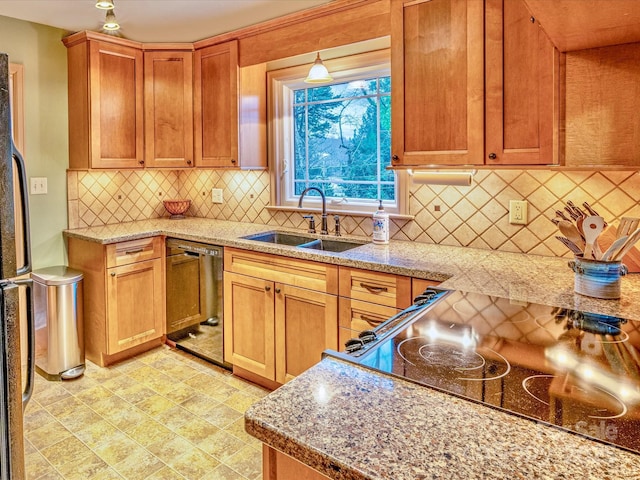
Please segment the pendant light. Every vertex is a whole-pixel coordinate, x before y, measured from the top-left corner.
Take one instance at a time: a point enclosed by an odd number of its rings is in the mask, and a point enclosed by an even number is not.
[[[321,60],[319,52],[318,51],[316,59],[314,63],[311,68],[307,77],[304,81],[305,83],[318,84],[325,83],[333,81],[333,77],[331,76]]]
[[[112,9],[111,9],[107,11],[104,26],[103,24],[103,29],[107,31],[116,31],[120,29],[120,27],[115,16],[114,10]]]
[[[107,10],[113,10],[115,7],[114,2],[111,0],[97,0],[95,6],[100,9]]]

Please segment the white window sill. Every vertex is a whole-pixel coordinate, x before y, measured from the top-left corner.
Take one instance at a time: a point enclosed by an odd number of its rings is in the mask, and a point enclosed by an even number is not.
[[[302,208],[287,206],[277,206],[269,205],[264,207],[269,211],[275,211],[296,212],[305,213],[309,212],[321,214],[321,209],[300,207]],[[327,214],[344,216],[365,217],[371,217],[375,211],[368,212],[343,210],[334,210],[330,208],[330,205],[327,205]],[[414,220],[416,216],[404,214],[399,214],[387,212],[389,215],[390,219],[407,220]]]

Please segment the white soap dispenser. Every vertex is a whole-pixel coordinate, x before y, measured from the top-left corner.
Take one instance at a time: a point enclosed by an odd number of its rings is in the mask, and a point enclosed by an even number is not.
[[[373,232],[372,239],[373,243],[380,244],[389,244],[389,215],[385,212],[383,207],[382,200],[379,200],[379,206],[377,211],[373,215]]]

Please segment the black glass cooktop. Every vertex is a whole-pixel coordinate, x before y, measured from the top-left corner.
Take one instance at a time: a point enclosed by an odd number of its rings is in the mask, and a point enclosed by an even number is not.
[[[360,364],[513,413],[559,426],[568,430],[640,453],[640,321],[534,304],[524,304],[478,294],[451,292],[416,313],[396,329],[389,329],[357,356],[349,357]]]

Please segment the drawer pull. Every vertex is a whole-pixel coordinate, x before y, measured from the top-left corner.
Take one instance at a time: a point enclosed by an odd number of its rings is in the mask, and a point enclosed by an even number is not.
[[[132,255],[144,252],[144,248],[141,248],[133,250],[125,251],[125,255]]]
[[[388,291],[388,288],[386,287],[375,286],[366,284],[362,282],[361,281],[360,286],[370,292],[370,293],[377,294]]]
[[[360,318],[367,323],[372,326],[375,326],[383,323],[386,319],[380,319],[369,317],[365,315],[361,315]]]

